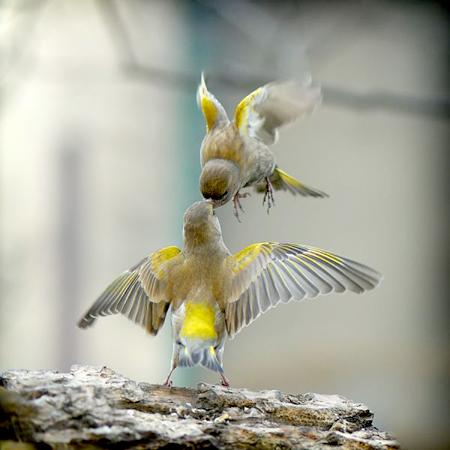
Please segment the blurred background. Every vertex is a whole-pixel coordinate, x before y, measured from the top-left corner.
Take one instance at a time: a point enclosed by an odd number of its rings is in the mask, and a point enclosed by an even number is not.
[[[351,257],[379,269],[386,276],[380,288],[365,295],[332,295],[300,304],[293,303],[270,311],[226,345],[225,368],[233,386],[299,392],[338,393],[370,406],[379,427],[394,432],[408,449],[448,449],[448,246],[449,242],[448,187],[448,14],[440,3],[394,1],[304,2],[89,0],[4,0],[0,2],[0,368],[55,368],[66,371],[74,363],[108,366],[129,377],[154,383],[162,382],[169,369],[171,346],[169,325],[154,339],[123,317],[107,317],[85,332],[75,327],[76,322],[110,281],[149,252],[167,245],[182,245],[182,218],[185,208],[198,199],[199,150],[205,127],[194,98],[201,70],[207,71],[209,88],[223,103],[231,115],[236,101],[261,84],[274,79],[302,78],[309,72],[323,88],[324,103],[313,115],[284,130],[275,148],[279,164],[304,182],[331,194],[328,200],[293,198],[287,193],[276,194],[276,205],[268,216],[256,195],[244,201],[243,223],[236,222],[230,204],[219,210],[226,245],[234,252],[251,243],[270,240],[311,244]],[[217,382],[216,375],[201,369],[178,369],[174,384],[193,385],[200,381]]]

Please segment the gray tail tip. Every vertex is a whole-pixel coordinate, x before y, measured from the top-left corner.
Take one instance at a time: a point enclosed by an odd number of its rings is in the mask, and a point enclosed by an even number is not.
[[[307,187],[308,193],[310,196],[320,198],[329,198],[330,196],[329,194],[325,192],[318,189],[312,188]]]

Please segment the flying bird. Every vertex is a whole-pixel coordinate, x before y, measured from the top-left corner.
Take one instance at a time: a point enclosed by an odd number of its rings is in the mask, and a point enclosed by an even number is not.
[[[208,91],[203,73],[197,93],[197,102],[203,114],[206,124],[206,134],[202,143],[200,152],[201,166],[200,189],[204,198],[212,200],[216,206],[220,206],[233,199],[234,213],[239,221],[238,208],[243,210],[240,200],[250,194],[240,192],[242,188],[253,186],[257,192],[264,193],[263,204],[267,201],[267,212],[274,203],[273,190],[286,190],[295,195],[318,197],[328,197],[326,193],[302,183],[279,167],[269,146],[276,142],[279,128],[312,111],[322,101],[320,88],[312,86],[310,81],[301,81],[273,82],[258,88],[240,101],[235,110],[233,120],[230,121],[224,108],[214,95]]]
[[[163,248],[150,254],[121,275],[109,285],[78,323],[81,328],[91,327],[98,317],[120,313],[142,326],[152,335],[156,335],[163,325],[168,309],[172,311],[173,345],[171,369],[164,384],[171,385],[172,372],[178,367],[200,365],[220,374],[222,385],[230,386],[224,372],[223,355],[226,338],[235,336],[242,328],[250,324],[263,313],[278,304],[310,298],[334,292],[339,293],[349,290],[358,293],[372,289],[380,283],[381,275],[373,269],[354,261],[311,246],[265,242],[253,244],[232,255],[223,242],[221,228],[211,201],[201,201],[194,204],[186,210],[184,217],[184,249],[173,246]]]

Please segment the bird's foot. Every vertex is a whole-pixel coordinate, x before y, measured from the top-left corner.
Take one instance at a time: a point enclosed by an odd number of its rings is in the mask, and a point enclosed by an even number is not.
[[[171,379],[171,377],[176,368],[176,366],[173,366],[170,371],[163,385],[170,388],[171,386],[172,388],[173,383]]]
[[[239,211],[240,209],[243,213],[244,211],[244,210],[240,201],[241,198],[246,198],[250,196],[250,193],[242,193],[237,192],[233,197],[233,200],[234,214],[238,221],[241,222],[239,216]]]
[[[226,378],[224,374],[221,374],[221,385],[225,387],[230,387],[230,383],[228,379]]]
[[[267,212],[269,215],[270,208],[274,206],[275,203],[274,198],[273,192],[274,192],[272,184],[269,178],[267,177],[265,178],[266,184],[266,189],[263,200],[263,204],[264,206],[267,200]]]

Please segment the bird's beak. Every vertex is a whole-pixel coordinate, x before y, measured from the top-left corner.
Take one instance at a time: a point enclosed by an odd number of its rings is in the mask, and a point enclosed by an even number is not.
[[[206,203],[211,206],[211,210],[214,215],[214,210],[217,205],[217,204],[214,200],[210,199],[205,200]]]

